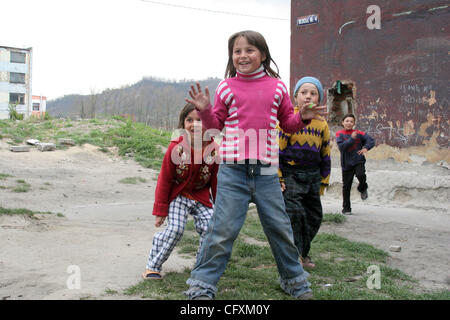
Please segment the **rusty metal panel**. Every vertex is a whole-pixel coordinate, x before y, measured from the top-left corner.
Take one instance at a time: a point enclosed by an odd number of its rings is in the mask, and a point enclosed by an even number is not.
[[[366,9],[375,2],[371,0],[347,0],[343,1],[319,0],[313,1],[291,0],[291,76],[290,81],[291,91],[297,80],[303,76],[310,75],[318,77],[326,88],[330,89],[336,86],[336,81],[353,84],[354,106],[359,128],[366,131],[375,138],[378,144],[384,143],[391,146],[402,148],[417,146],[423,146],[432,139],[442,148],[449,149],[450,49],[450,34],[449,30],[450,10],[448,1],[426,0],[376,1],[381,10],[381,29],[368,29],[367,21],[371,14]],[[296,26],[297,19],[309,15],[318,15],[318,23]]]

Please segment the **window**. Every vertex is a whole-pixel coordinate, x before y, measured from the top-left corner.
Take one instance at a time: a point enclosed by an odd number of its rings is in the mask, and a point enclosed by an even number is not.
[[[21,93],[10,93],[9,96],[9,104],[15,105],[18,104],[24,104],[25,102],[25,94]]]
[[[33,103],[33,111],[39,111],[40,107],[40,103]]]
[[[11,72],[10,75],[10,83],[20,83],[25,84],[25,74],[23,73],[17,73]]]
[[[25,63],[26,61],[26,54],[24,53],[11,51],[10,56],[10,62],[15,63]]]

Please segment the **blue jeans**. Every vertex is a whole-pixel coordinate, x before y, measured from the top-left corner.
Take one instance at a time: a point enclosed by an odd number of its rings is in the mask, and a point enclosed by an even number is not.
[[[281,288],[294,298],[311,291],[310,284],[307,280],[308,274],[302,267],[299,261],[299,254],[294,242],[290,220],[286,212],[284,202],[278,177],[275,170],[270,174],[265,173],[261,174],[261,170],[272,169],[260,164],[221,164],[218,173],[218,179],[217,194],[214,209],[214,214],[210,221],[207,234],[204,240],[196,263],[187,282],[191,287],[185,292],[191,299],[201,295],[207,295],[211,298],[215,297],[217,290],[216,286],[225,269],[231,255],[233,244],[239,233],[245,221],[249,203],[255,203],[263,229],[267,237],[278,268]]]

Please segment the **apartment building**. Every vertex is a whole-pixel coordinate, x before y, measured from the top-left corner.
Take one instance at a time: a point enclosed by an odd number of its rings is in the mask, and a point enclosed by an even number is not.
[[[17,112],[24,115],[24,118],[28,118],[33,112],[32,102],[32,48],[17,48],[4,46],[0,46],[0,119],[5,119],[9,118],[9,111],[11,106],[15,106]]]

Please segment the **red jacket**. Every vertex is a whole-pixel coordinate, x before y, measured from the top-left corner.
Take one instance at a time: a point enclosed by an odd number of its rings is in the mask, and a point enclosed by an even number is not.
[[[218,146],[213,140],[208,146],[203,149],[203,156],[200,164],[196,164],[193,159],[194,155],[193,149],[184,137],[182,136],[171,142],[165,154],[158,179],[155,194],[155,200],[153,208],[153,215],[160,216],[167,216],[170,203],[173,200],[181,193],[186,194],[208,207],[213,208],[210,198],[211,194],[214,202],[215,201],[217,186],[217,174],[219,165]]]

